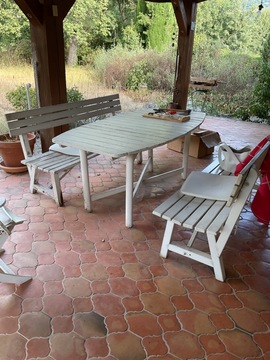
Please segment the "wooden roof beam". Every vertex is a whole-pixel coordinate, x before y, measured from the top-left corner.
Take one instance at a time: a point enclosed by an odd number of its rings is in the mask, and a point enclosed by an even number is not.
[[[15,2],[19,7],[32,24],[42,24],[43,21],[42,6],[40,2],[36,0],[14,0]]]
[[[179,30],[182,34],[186,34],[188,33],[187,16],[183,0],[172,0],[172,4],[174,9],[175,14],[179,29]]]
[[[76,0],[65,0],[64,2],[60,0],[39,0],[41,1],[35,0],[14,0],[17,5],[18,5],[25,15],[33,25],[41,24],[43,23],[44,11],[43,12],[44,6],[52,6],[52,12],[53,16],[58,16],[63,20],[66,16],[71,8],[74,4]]]
[[[62,19],[64,19],[68,13],[69,11],[76,1],[77,0],[66,0],[64,1],[60,0],[61,4],[61,15]]]

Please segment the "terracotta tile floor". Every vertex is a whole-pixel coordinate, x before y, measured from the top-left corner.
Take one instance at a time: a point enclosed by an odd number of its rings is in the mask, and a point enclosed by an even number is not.
[[[5,196],[9,207],[27,219],[23,224],[16,227],[4,246],[6,252],[1,256],[16,272],[34,276],[31,281],[18,287],[10,284],[0,284],[0,360],[44,359],[53,360],[117,359],[121,360],[164,359],[197,359],[222,360],[245,359],[270,359],[270,229],[256,222],[248,207],[244,210],[236,236],[232,236],[224,252],[227,280],[223,283],[216,281],[210,268],[174,254],[165,259],[160,258],[159,253],[165,222],[152,215],[152,210],[180,186],[180,176],[142,187],[134,207],[134,228],[126,229],[124,223],[124,193],[94,203],[94,212],[90,214],[83,210],[80,173],[77,167],[63,181],[65,206],[58,209],[53,201],[39,194],[32,195],[28,191],[29,179],[27,173],[12,175],[0,172],[0,195]],[[203,127],[219,131],[222,139],[233,145],[257,144],[269,132],[269,126],[208,117]],[[125,171],[123,159],[113,161],[101,157],[91,161],[91,179],[93,191],[99,191],[112,185],[123,183]],[[155,152],[155,167],[160,170],[170,169],[182,158],[180,154],[162,147]],[[211,155],[201,160],[190,158],[190,168],[201,169],[213,159]]]

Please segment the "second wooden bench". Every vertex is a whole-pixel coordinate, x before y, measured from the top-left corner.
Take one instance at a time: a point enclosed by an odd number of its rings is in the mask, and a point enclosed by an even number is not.
[[[270,147],[269,140],[241,171],[237,176],[224,174],[220,169],[218,161],[214,162],[201,172],[195,171],[190,174],[192,180],[187,187],[187,183],[191,179],[188,177],[181,188],[174,194],[157,207],[152,213],[167,221],[160,252],[161,256],[166,258],[169,251],[174,252],[212,267],[217,280],[224,281],[225,277],[225,272],[222,257],[222,253],[224,249],[245,204],[259,176],[259,170],[264,159]],[[174,241],[173,236],[173,230],[176,225],[191,231],[191,236],[188,242],[183,241]],[[206,249],[202,248],[202,243],[196,241],[198,233],[205,234],[207,239],[207,243]]]
[[[30,178],[30,193],[38,192],[42,193],[54,199],[58,206],[63,206],[63,199],[60,181],[67,173],[71,168],[80,163],[79,152],[74,149],[68,148],[61,148],[54,145],[47,151],[38,155],[34,155],[31,150],[27,134],[30,132],[36,132],[42,130],[69,124],[74,126],[79,123],[101,118],[112,115],[121,110],[119,94],[106,96],[69,103],[55,105],[24,111],[6,114],[6,118],[9,130],[11,136],[19,135],[25,159],[23,163],[27,165]],[[51,184],[45,185],[41,183],[39,174],[43,172],[50,173]],[[89,154],[88,159],[93,158],[99,154]]]

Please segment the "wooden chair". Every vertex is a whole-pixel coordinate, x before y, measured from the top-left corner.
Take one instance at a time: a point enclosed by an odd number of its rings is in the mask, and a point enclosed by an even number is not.
[[[24,220],[24,219],[18,216],[5,206],[5,202],[6,202],[5,198],[0,198],[0,246],[1,248],[8,237],[11,233],[13,229],[17,224],[21,224]],[[25,282],[30,280],[32,278],[29,276],[25,276],[17,275],[12,271],[8,265],[7,266],[1,258],[0,261],[0,268],[2,272],[0,274],[0,282],[8,283],[21,284]],[[4,253],[4,249],[0,248],[0,253]]]
[[[222,253],[239,217],[244,206],[259,176],[259,170],[270,146],[269,140],[265,145],[242,170],[238,176],[233,176],[223,175],[216,166],[209,165],[210,173],[206,172],[192,172],[185,181],[181,189],[174,194],[154,210],[153,214],[163,218],[167,221],[160,253],[162,257],[167,257],[169,251],[182,255],[207,265],[213,267],[216,279],[222,281],[225,279],[225,272],[222,257]],[[172,236],[175,225],[192,230],[192,235],[186,245],[183,241],[172,241]],[[198,233],[206,234],[208,244],[208,248],[205,252],[196,246],[196,237]]]
[[[54,105],[25,111],[6,114],[6,118],[9,129],[10,135],[14,136],[19,135],[24,154],[25,160],[21,162],[27,165],[30,178],[30,193],[38,192],[42,193],[54,199],[58,206],[63,206],[63,200],[60,180],[76,165],[80,163],[79,151],[69,148],[62,148],[57,145],[52,145],[49,151],[36,155],[32,153],[27,135],[27,133],[55,127],[68,124],[74,124],[114,114],[121,109],[119,94],[112,95],[70,103]],[[51,183],[47,185],[40,181],[42,173],[49,173]],[[87,159],[91,159],[99,154],[89,154]]]

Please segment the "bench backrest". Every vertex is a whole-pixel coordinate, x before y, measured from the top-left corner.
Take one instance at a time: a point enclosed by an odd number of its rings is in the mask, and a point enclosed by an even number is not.
[[[259,171],[262,164],[270,147],[270,141],[267,141],[265,144],[254,156],[246,165],[240,172],[237,177],[236,181],[231,194],[230,196],[230,200],[228,202],[228,206],[232,203],[235,198],[237,198],[240,191],[245,182],[246,179],[249,173],[252,168],[259,174]]]
[[[70,124],[109,114],[114,114],[118,111],[121,111],[121,107],[120,103],[119,94],[115,94],[106,96],[69,103],[60,104],[43,107],[40,108],[6,114],[6,118],[9,130],[11,136],[21,135],[45,129],[52,128],[63,125]]]
[[[183,184],[181,188],[181,193],[191,196],[201,198],[217,201],[225,201],[227,206],[231,206],[233,202],[237,199],[242,190],[243,186],[247,183],[245,182],[250,173],[248,184],[251,190],[259,174],[259,171],[266,155],[270,147],[270,141],[268,141],[253,157],[237,176],[233,175],[223,174],[223,172],[216,172],[216,161],[215,163],[214,172],[209,173],[204,170],[203,172],[199,171],[192,171]],[[211,172],[211,167],[208,168]]]

